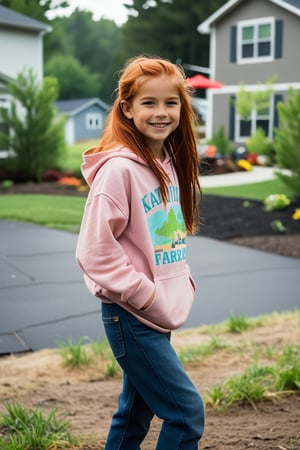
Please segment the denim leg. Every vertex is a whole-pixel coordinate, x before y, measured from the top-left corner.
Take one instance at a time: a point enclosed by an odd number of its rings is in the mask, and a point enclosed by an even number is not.
[[[154,415],[142,398],[128,379],[126,373],[123,373],[123,387],[118,399],[118,407],[113,416],[110,429],[105,446],[105,450],[140,450],[140,445],[144,439],[149,429],[150,423]]]
[[[142,427],[133,422],[132,418],[139,416],[141,422],[141,413],[134,411],[136,405],[131,397],[123,391],[120,397],[122,402],[127,405],[127,409],[123,407],[122,415],[125,425],[118,429],[118,434],[113,418],[109,438],[115,433],[114,445],[105,450],[138,449],[141,441],[135,443],[127,444],[127,436],[131,438],[137,434],[137,429],[147,431],[150,421],[150,411],[154,413],[164,421],[157,444],[156,450],[196,450],[204,429],[204,411],[203,402],[201,397],[184,370],[175,352],[170,343],[170,334],[159,333],[144,325],[131,315],[117,305],[104,305],[102,314],[107,336],[115,356],[126,375],[125,382],[130,381],[133,397],[139,392],[140,409],[144,405],[148,422]],[[120,401],[119,408],[114,417],[119,417],[120,411]],[[139,436],[143,436],[140,431]]]

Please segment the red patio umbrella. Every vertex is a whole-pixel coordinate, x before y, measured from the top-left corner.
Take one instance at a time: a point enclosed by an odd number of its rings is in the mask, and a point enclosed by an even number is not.
[[[192,77],[186,79],[187,84],[193,88],[198,89],[216,88],[220,88],[224,86],[223,84],[216,81],[210,79],[202,75],[198,74]]]

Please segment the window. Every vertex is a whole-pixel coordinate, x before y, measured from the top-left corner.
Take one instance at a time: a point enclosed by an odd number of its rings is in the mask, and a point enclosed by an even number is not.
[[[101,129],[103,124],[102,118],[101,114],[97,113],[88,113],[86,116],[86,128],[89,129]]]
[[[275,22],[273,18],[265,18],[261,19],[257,19],[253,21],[243,21],[238,23],[237,27],[237,39],[238,61],[239,63],[260,62],[273,60],[275,56]]]
[[[236,120],[235,127],[236,132],[235,135],[235,141],[240,142],[244,141],[253,134],[254,134],[257,129],[260,128],[264,130],[266,136],[271,140],[273,136],[274,112],[274,99],[275,98],[271,97],[269,107],[266,106],[257,110],[255,108],[252,110],[251,117],[247,120],[241,119],[237,113],[234,120]]]

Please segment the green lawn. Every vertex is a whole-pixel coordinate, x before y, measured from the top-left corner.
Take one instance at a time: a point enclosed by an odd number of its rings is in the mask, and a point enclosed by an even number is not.
[[[291,197],[291,192],[287,188],[281,181],[276,178],[276,179],[266,181],[252,184],[248,184],[235,186],[228,186],[212,188],[207,188],[203,189],[203,194],[211,194],[242,198],[255,200],[259,200],[263,201],[266,197],[272,194],[285,194],[289,197]]]
[[[84,208],[85,201],[85,197],[60,196],[38,195],[30,195],[24,194],[22,195],[0,195],[0,219],[30,222],[43,225],[52,228],[62,229],[73,232],[78,232]]]

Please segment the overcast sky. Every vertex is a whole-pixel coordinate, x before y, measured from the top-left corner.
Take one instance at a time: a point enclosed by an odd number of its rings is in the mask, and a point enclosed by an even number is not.
[[[63,9],[65,15],[71,14],[76,7],[82,10],[92,11],[94,20],[99,20],[101,17],[113,20],[119,25],[120,25],[126,21],[127,17],[126,13],[127,11],[123,4],[126,1],[126,3],[131,3],[127,0],[79,0],[68,0],[71,7]],[[48,15],[51,19],[53,16]]]

